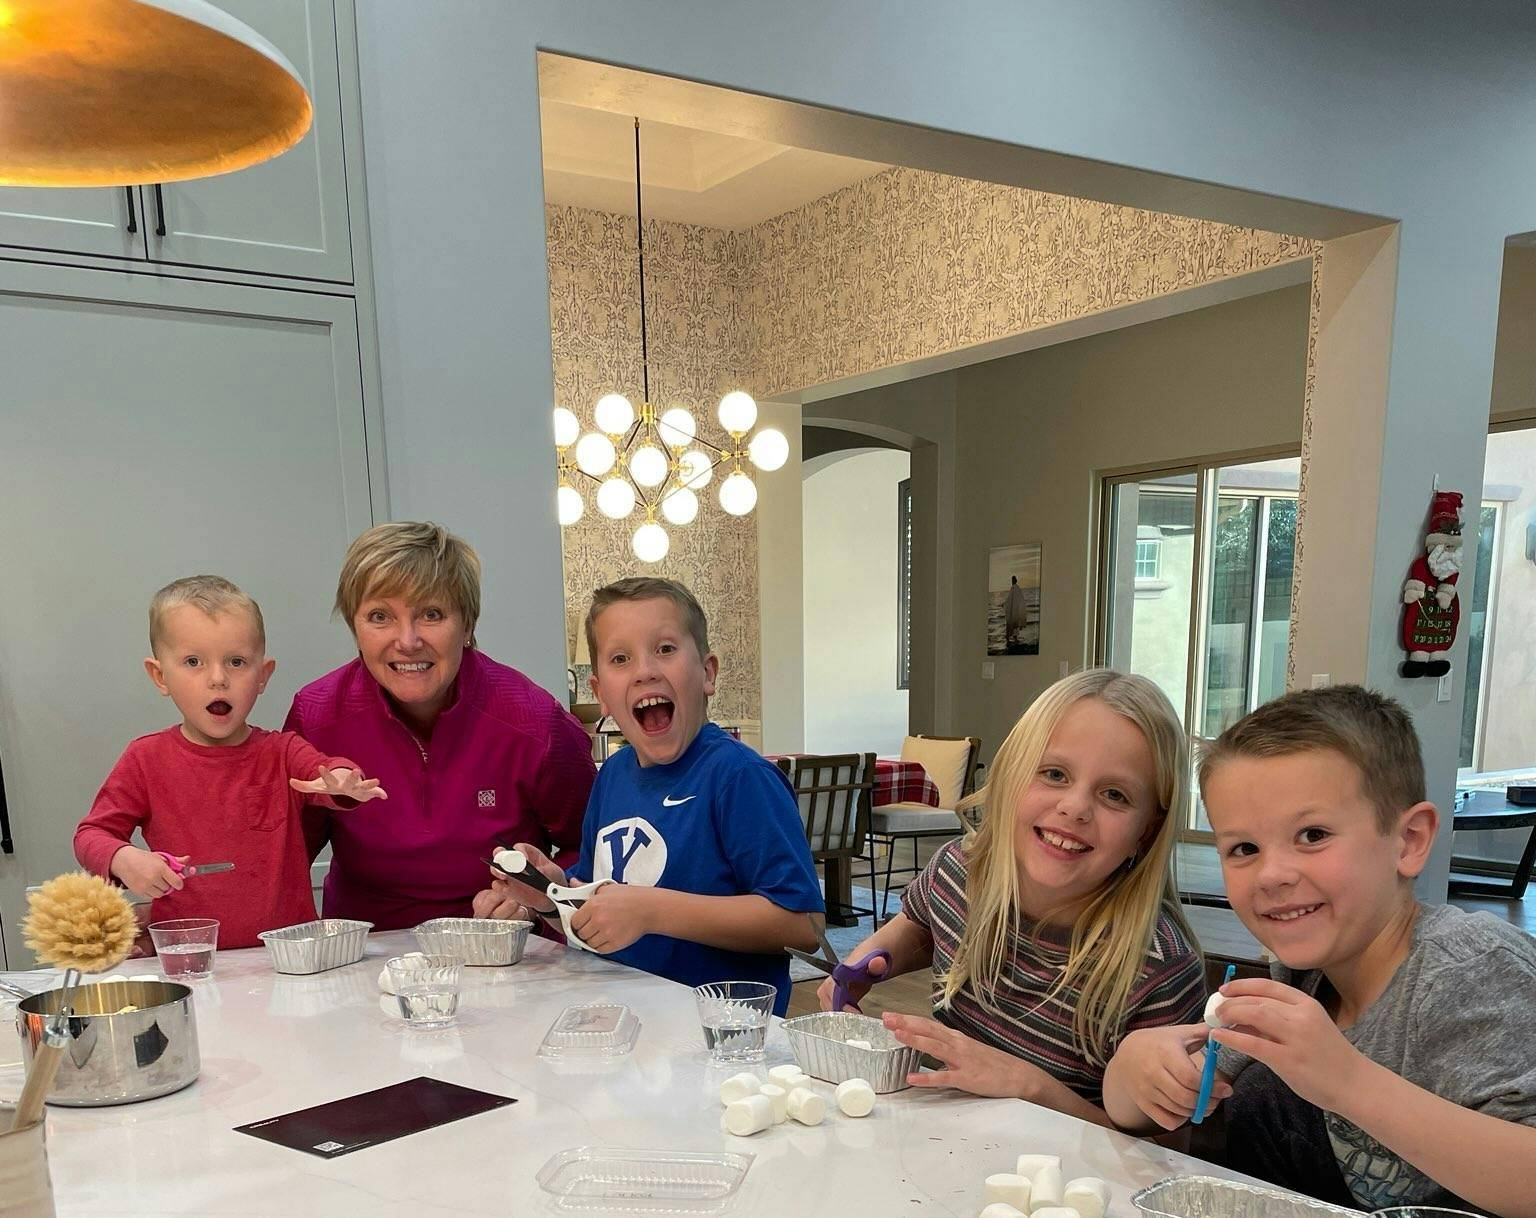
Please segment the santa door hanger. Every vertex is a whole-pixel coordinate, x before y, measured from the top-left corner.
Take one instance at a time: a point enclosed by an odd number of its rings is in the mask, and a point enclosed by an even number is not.
[[[1412,563],[1403,593],[1402,645],[1409,656],[1399,669],[1403,677],[1441,677],[1450,671],[1448,653],[1456,637],[1459,620],[1459,604],[1456,585],[1462,561],[1463,544],[1461,514],[1462,494],[1449,491],[1434,493],[1423,551]]]

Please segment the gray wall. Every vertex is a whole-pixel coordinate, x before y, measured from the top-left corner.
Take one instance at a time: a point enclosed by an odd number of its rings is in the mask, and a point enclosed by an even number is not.
[[[438,516],[475,537],[488,559],[486,648],[557,688],[562,655],[560,559],[549,448],[551,380],[536,64],[538,48],[993,140],[999,157],[1016,145],[1184,178],[1170,184],[1056,163],[1063,189],[1077,176],[1092,197],[1232,220],[1230,197],[1207,191],[1204,182],[1244,189],[1250,222],[1278,222],[1283,208],[1262,196],[1307,200],[1399,220],[1382,475],[1369,576],[1367,680],[1404,696],[1425,735],[1432,793],[1448,796],[1454,768],[1457,705],[1434,702],[1434,682],[1400,682],[1396,631],[1402,574],[1416,551],[1431,484],[1474,486],[1481,472],[1503,239],[1536,228],[1536,159],[1528,154],[1536,119],[1536,7],[1523,0],[1486,0],[1472,7],[1408,0],[1386,9],[1309,0],[1279,6],[1233,5],[1224,0],[1085,0],[1078,4],[832,0],[671,0],[666,5],[609,0],[439,0],[432,4],[359,5],[359,50],[389,469],[396,514]]]
[[[1134,464],[1168,463],[1281,445],[1300,445],[1309,290],[1301,285],[961,370],[957,394],[958,486],[952,651],[957,718],[993,751],[1031,700],[1057,677],[1061,660],[1080,668],[1091,651],[1090,607],[1095,487],[1102,471]],[[995,680],[983,680],[988,549],[1028,541],[1043,542],[1040,656],[995,658]]]

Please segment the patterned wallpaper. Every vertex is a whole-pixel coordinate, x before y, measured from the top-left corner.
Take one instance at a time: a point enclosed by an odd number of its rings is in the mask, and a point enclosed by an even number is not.
[[[740,384],[763,400],[846,377],[987,342],[1313,254],[1316,244],[1305,239],[896,167],[741,232],[647,221],[647,299],[653,402],[686,405],[711,426],[705,437],[721,444],[712,413],[721,393]],[[596,397],[616,387],[638,401],[640,378],[639,311],[633,218],[555,206],[547,211],[555,397],[589,425]],[[758,719],[761,705],[755,517],[728,518],[713,499],[713,484],[694,525],[673,530],[669,558],[647,571],[677,578],[693,588],[708,614],[723,669],[714,717]],[[589,593],[603,582],[643,570],[628,548],[635,521],[612,523],[595,512],[589,497],[584,519],[563,532],[568,633],[573,634]]]
[[[718,477],[701,494],[700,516],[688,527],[667,526],[672,544],[661,564],[643,564],[631,554],[630,539],[642,517],[613,522],[595,510],[589,482],[584,486],[587,509],[579,523],[562,530],[568,639],[575,639],[593,590],[615,579],[647,573],[676,579],[693,589],[709,619],[711,644],[721,660],[721,676],[711,710],[715,719],[758,719],[761,703],[756,518],[728,516],[715,499]],[[729,438],[719,429],[714,412],[722,393],[746,384],[736,235],[713,228],[646,222],[647,314],[651,399],[661,410],[678,404],[692,409],[704,438],[723,447]],[[638,280],[634,218],[560,206],[547,212],[555,402],[573,410],[589,430],[596,399],[613,389],[624,393],[638,406],[641,395]]]

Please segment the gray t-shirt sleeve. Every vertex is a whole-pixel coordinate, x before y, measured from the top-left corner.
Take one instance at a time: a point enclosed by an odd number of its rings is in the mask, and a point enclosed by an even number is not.
[[[1401,1076],[1465,1108],[1508,1121],[1536,1126],[1536,951],[1520,952],[1515,944],[1488,944],[1475,961],[1443,963],[1422,985],[1406,1015],[1407,1030],[1402,1045]]]

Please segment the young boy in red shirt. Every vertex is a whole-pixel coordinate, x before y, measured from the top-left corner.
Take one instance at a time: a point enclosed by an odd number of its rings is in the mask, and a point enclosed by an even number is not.
[[[265,653],[264,623],[257,603],[234,584],[213,575],[179,579],[156,593],[149,612],[151,652],[144,669],[161,694],[174,700],[182,722],[131,742],[110,773],[74,836],[75,856],[88,870],[153,899],[151,919],[210,917],[220,920],[219,945],[228,948],[254,946],[260,932],[316,918],[300,810],[306,799],[346,807],[387,796],[376,780],[367,780],[348,759],[324,756],[296,734],[268,732],[246,721],[276,665]],[[173,856],[181,863],[234,862],[233,872],[186,878],[158,852]],[[150,848],[142,850],[129,842],[136,828]]]

